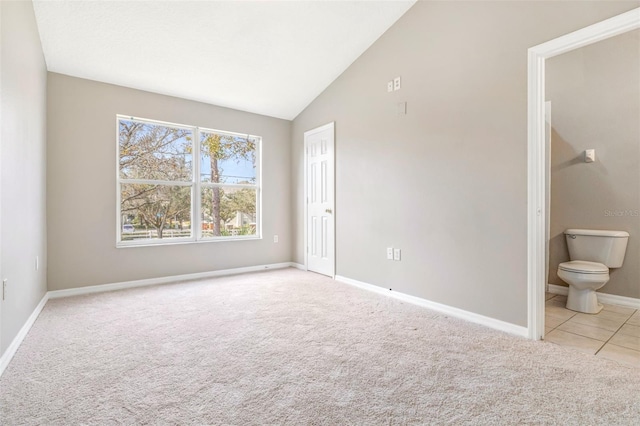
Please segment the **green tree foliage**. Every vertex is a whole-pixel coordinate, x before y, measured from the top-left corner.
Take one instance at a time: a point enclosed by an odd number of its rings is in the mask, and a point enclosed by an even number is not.
[[[124,184],[121,191],[122,203],[122,214],[133,216],[134,221],[149,228],[156,229],[158,239],[163,237],[163,233],[167,226],[169,220],[174,219],[180,223],[190,220],[191,188],[182,186],[152,185]]]
[[[249,215],[255,215],[256,211],[256,195],[255,190],[247,188],[242,188],[242,189],[229,193],[224,193],[221,205],[221,216],[224,223],[227,223],[235,218],[237,213],[243,213]]]
[[[238,189],[226,188],[218,188],[220,200],[219,205],[220,222],[219,233],[213,235],[225,235],[225,226],[233,222],[236,218],[238,214],[244,214],[255,219],[256,209],[256,193],[255,189],[245,188]],[[207,212],[213,212],[214,188],[207,188],[203,190],[202,202],[206,220],[215,221],[214,217]],[[212,228],[212,233],[216,230]]]

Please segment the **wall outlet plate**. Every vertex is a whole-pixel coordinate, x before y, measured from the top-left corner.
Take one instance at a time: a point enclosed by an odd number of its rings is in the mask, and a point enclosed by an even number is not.
[[[394,91],[394,84],[393,80],[391,80],[387,82],[387,92],[391,92]]]
[[[394,256],[394,252],[392,247],[388,247],[390,248],[387,248],[387,260],[393,260]]]
[[[401,259],[401,249],[394,249],[393,252],[393,260],[398,261],[402,260]]]
[[[400,90],[401,86],[401,77],[395,77],[393,81],[394,86],[394,90]]]

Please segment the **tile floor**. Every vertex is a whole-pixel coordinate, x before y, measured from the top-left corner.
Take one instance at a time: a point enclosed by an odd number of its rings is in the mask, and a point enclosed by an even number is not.
[[[574,312],[565,308],[566,296],[547,293],[546,298],[545,321],[545,340],[559,345],[571,347],[580,351],[619,362],[623,364],[640,368],[640,311],[633,308],[604,304],[603,310],[595,315]]]

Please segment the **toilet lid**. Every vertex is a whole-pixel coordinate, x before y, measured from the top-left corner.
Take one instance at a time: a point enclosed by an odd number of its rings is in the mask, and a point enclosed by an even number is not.
[[[559,264],[559,269],[570,272],[575,272],[587,274],[595,274],[608,273],[609,271],[608,267],[603,264],[595,262],[585,261],[571,261]]]

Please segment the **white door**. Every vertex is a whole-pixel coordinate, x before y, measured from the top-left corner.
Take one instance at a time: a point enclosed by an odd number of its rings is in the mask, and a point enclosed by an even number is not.
[[[334,277],[335,273],[335,223],[334,216],[335,212],[334,199],[334,122],[304,133],[306,161],[305,176],[306,220],[306,262],[307,270]]]

